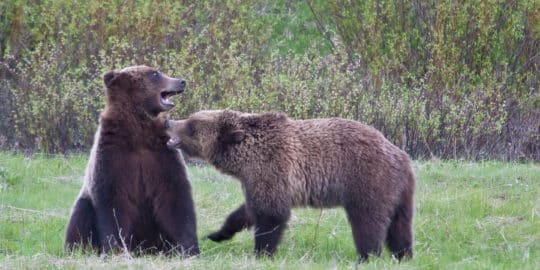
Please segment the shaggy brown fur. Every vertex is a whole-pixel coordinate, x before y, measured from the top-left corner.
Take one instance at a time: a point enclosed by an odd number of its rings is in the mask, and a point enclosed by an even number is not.
[[[163,127],[164,115],[160,113],[170,110],[174,105],[168,100],[171,96],[181,93],[185,87],[185,81],[167,77],[156,70],[145,66],[136,66],[117,71],[108,72],[104,76],[107,98],[106,107],[100,118],[100,124],[96,133],[82,189],[74,205],[66,233],[65,246],[68,251],[76,247],[86,248],[91,247],[105,253],[113,249],[124,249],[139,252],[178,251],[185,255],[199,254],[196,232],[196,222],[190,187],[181,157],[177,151],[167,148],[166,143],[168,139]]]
[[[171,139],[168,146],[181,148],[186,155],[205,160],[223,172],[238,178],[242,183],[246,201],[238,209],[231,213],[220,230],[207,236],[212,240],[220,241],[232,238],[235,233],[255,225],[255,253],[272,255],[275,251],[293,206],[329,207],[340,206],[345,208],[351,227],[360,260],[368,259],[368,254],[380,254],[382,243],[386,243],[393,255],[399,259],[412,256],[413,233],[412,227],[415,180],[408,155],[384,138],[382,134],[373,128],[354,121],[340,119],[292,120],[280,113],[249,114],[226,110],[222,111],[203,111],[195,113],[185,120],[165,122]]]

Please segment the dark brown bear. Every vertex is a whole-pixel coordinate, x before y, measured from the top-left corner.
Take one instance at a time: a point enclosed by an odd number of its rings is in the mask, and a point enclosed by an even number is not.
[[[270,255],[274,253],[290,215],[290,208],[308,206],[319,208],[341,206],[345,208],[351,227],[358,254],[361,260],[366,260],[369,254],[379,255],[384,241],[396,258],[411,257],[413,252],[413,237],[412,226],[414,206],[413,201],[415,179],[408,155],[390,142],[376,129],[353,121],[341,119],[292,120],[279,113],[249,114],[226,110],[222,111],[203,111],[195,113],[185,120],[176,121],[170,120],[166,121],[167,132],[171,137],[167,145],[182,149],[186,155],[205,160],[223,172],[241,180],[246,202],[229,215],[220,230],[209,235],[210,240],[220,241],[232,238],[235,233],[255,225],[255,251],[257,255],[263,254]]]
[[[86,172],[83,186],[72,210],[71,217],[67,227],[65,246],[68,251],[76,247],[96,249],[103,253],[118,249],[133,251],[137,253],[178,252],[184,255],[193,255],[199,253],[196,231],[196,220],[190,186],[182,159],[178,152],[165,146],[168,139],[163,127],[164,113],[174,106],[168,98],[184,91],[185,81],[181,79],[170,78],[155,69],[144,66],[136,66],[106,73],[103,78],[106,89],[106,106],[100,117],[100,123],[95,136]]]

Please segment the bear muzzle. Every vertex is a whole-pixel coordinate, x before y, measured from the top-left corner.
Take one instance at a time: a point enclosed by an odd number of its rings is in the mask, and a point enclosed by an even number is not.
[[[171,110],[174,106],[174,102],[173,104],[170,100],[171,97],[179,94],[183,92],[184,92],[186,85],[186,81],[182,79],[179,79],[171,78],[167,88],[161,91],[160,94],[161,100],[160,98],[161,103],[165,108]]]
[[[181,141],[180,142],[180,138],[176,137],[172,137],[174,138],[170,138],[167,143],[167,147],[171,148],[175,149],[173,148],[178,148],[179,145]]]

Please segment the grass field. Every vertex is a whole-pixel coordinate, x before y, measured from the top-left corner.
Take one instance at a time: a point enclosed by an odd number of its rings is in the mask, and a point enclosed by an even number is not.
[[[201,253],[200,257],[183,260],[177,257],[147,256],[130,259],[122,255],[113,256],[103,260],[96,256],[86,256],[79,254],[64,254],[62,248],[64,230],[70,209],[79,190],[86,162],[86,154],[66,157],[24,156],[0,153],[0,268],[18,269],[33,268],[68,268],[179,269],[327,269],[331,268],[392,269],[540,269],[540,163],[524,164],[493,162],[415,162],[415,168],[418,175],[415,226],[415,258],[400,264],[390,258],[387,252],[380,257],[358,266],[350,229],[342,209],[295,209],[275,259],[257,260],[252,254],[253,241],[251,232],[242,232],[229,242],[218,244],[204,239],[205,235],[220,226],[227,214],[243,201],[239,183],[207,167],[188,167],[197,213]]]

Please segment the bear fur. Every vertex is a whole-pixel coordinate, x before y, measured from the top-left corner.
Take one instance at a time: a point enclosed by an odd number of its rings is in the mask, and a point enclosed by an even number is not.
[[[220,241],[232,238],[235,233],[255,225],[255,251],[257,255],[273,255],[288,221],[291,208],[308,206],[319,208],[340,206],[344,208],[351,226],[354,240],[361,261],[366,260],[369,254],[379,255],[384,242],[392,253],[399,260],[413,255],[413,233],[412,228],[414,205],[415,178],[408,155],[390,142],[376,129],[358,122],[342,119],[293,120],[280,113],[251,114],[226,110],[222,111],[202,111],[192,114],[188,119],[176,121],[168,119],[165,123],[170,139],[167,145],[180,149],[188,156],[204,160],[223,172],[241,180],[246,202],[229,215],[221,228],[208,236],[211,240]]]
[[[84,249],[91,248],[105,254],[112,250],[126,250],[141,253],[170,252],[191,255],[199,253],[196,231],[196,220],[191,191],[182,157],[179,152],[166,146],[168,137],[163,128],[164,114],[174,106],[168,98],[184,91],[185,83],[183,79],[171,78],[152,68],[144,66],[135,66],[116,71],[107,72],[103,78],[106,90],[106,106],[100,117],[99,127],[96,132],[82,188],[72,210],[70,219],[66,229],[65,248],[70,251],[78,247]]]

